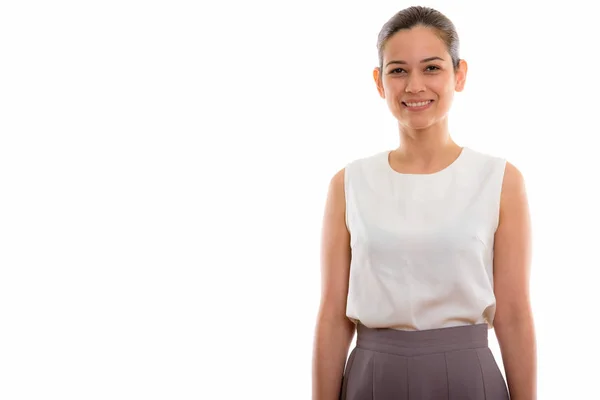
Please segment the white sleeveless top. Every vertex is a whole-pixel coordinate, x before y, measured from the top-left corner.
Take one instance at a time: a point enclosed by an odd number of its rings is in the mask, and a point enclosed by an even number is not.
[[[388,328],[404,330],[422,330],[485,323],[492,329],[496,305],[493,287],[493,255],[494,235],[498,225],[501,190],[506,160],[463,147],[461,154],[448,168],[432,174],[402,174],[392,169],[388,160],[389,150],[349,162],[345,169],[346,222],[349,231],[352,251],[346,313],[349,319],[372,328]]]

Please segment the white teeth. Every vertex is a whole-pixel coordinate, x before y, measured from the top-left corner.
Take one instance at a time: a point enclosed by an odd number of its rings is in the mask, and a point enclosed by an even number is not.
[[[412,107],[419,107],[424,106],[430,103],[432,101],[430,100],[428,101],[421,102],[415,103],[405,103],[407,106]]]

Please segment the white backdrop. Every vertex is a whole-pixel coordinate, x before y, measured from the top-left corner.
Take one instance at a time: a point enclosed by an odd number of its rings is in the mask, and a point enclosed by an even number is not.
[[[321,220],[329,179],[349,161],[399,144],[396,126],[370,75],[377,63],[376,38],[382,24],[398,10],[414,4],[399,1],[357,2],[328,1],[280,2],[114,1],[2,2],[0,14],[0,399],[310,399],[312,343],[320,287],[319,256]],[[455,22],[462,42],[461,57],[470,62],[466,90],[456,96],[450,121],[453,138],[461,145],[508,158],[526,177],[533,222],[532,298],[537,331],[540,399],[576,399],[597,397],[598,345],[598,239],[599,213],[597,125],[599,82],[594,14],[574,1],[544,7],[526,2],[445,1],[420,2],[439,9]],[[489,343],[500,365],[500,354],[492,330]]]

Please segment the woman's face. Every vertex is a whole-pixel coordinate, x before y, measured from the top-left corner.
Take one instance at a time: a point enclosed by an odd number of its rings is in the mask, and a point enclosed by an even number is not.
[[[467,67],[466,63],[462,59],[455,73],[452,64],[452,60],[444,42],[437,36],[432,28],[417,26],[407,30],[402,30],[391,36],[384,47],[382,71],[375,67],[374,76],[378,90],[382,98],[386,99],[389,108],[400,124],[412,129],[424,129],[444,120],[451,106],[455,91],[462,91],[465,83]]]

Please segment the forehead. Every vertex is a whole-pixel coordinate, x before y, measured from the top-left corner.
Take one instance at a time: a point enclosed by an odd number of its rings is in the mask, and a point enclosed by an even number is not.
[[[449,55],[445,44],[436,33],[436,31],[432,28],[420,26],[416,26],[408,30],[400,30],[387,40],[383,53],[384,61],[400,59],[412,63],[428,57],[437,56],[449,60]]]

